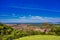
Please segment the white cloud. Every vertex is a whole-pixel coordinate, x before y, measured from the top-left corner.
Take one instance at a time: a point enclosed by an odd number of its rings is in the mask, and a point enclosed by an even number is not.
[[[29,9],[40,10],[46,11],[55,12],[59,12],[60,14],[60,10],[53,10],[49,9],[37,8],[25,7],[13,6],[8,6],[14,8],[25,9]]]
[[[23,17],[19,17],[18,19],[4,19],[4,21],[0,20],[0,21],[5,22],[9,22],[12,23],[10,22],[22,23],[33,23],[46,22],[60,22],[60,18],[47,17],[35,16],[31,16],[25,17],[27,16],[21,16]]]
[[[19,17],[14,13],[12,13],[13,18],[14,17]]]
[[[14,13],[10,14],[12,15],[5,14],[1,14],[0,17],[7,17],[5,16],[12,17],[19,17]]]

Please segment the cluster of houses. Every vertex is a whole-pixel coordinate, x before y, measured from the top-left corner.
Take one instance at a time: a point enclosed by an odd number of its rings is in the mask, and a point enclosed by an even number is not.
[[[44,32],[48,32],[52,29],[50,28],[41,28],[37,26],[33,26],[32,24],[32,26],[29,24],[17,24],[19,25],[15,24],[5,24],[15,29],[21,30],[24,29],[30,29],[28,28],[35,30],[36,31],[40,30],[39,31]]]

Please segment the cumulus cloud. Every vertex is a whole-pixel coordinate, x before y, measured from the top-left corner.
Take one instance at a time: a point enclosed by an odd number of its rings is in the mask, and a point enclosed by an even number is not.
[[[51,17],[47,17],[35,16],[31,16],[25,17],[27,16],[23,16],[21,17],[20,17],[17,19],[18,18],[14,19],[4,19],[4,21],[0,20],[1,21],[7,23],[5,22],[13,23],[11,22],[20,23],[34,23],[47,22],[60,22],[60,18],[56,18],[55,16],[55,18]]]

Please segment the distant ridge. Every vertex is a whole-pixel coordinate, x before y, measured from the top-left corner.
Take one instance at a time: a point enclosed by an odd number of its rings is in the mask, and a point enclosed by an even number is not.
[[[6,24],[42,24],[44,22],[40,23],[3,23]],[[60,24],[60,22],[48,22],[46,23],[53,24]]]

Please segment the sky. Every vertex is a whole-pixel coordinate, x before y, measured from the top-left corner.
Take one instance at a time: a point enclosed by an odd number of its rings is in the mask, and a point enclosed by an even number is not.
[[[34,23],[47,22],[55,22],[53,23],[57,22],[60,22],[60,0],[0,0],[0,22],[7,23]]]

